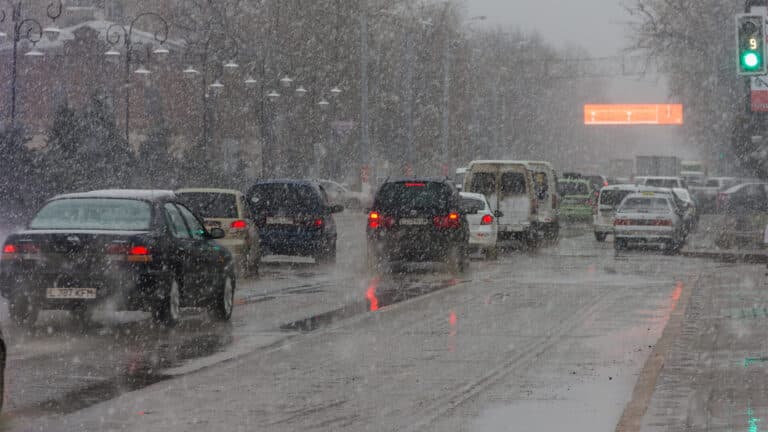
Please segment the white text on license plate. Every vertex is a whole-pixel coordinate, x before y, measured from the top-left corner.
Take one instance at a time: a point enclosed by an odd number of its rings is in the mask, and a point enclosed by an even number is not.
[[[402,218],[404,219],[400,219],[400,224],[403,225],[425,225],[429,222],[425,219],[419,218]]]
[[[293,225],[294,222],[292,218],[284,217],[268,217],[266,221],[267,224],[286,225]]]
[[[96,299],[97,288],[47,288],[46,297],[50,299]]]

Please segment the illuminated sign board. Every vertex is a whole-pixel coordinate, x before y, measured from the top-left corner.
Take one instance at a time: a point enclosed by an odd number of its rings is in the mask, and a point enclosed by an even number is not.
[[[588,104],[584,106],[584,125],[683,125],[683,104]]]

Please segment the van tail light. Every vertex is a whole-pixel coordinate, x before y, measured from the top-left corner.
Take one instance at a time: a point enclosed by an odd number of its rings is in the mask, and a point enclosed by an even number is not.
[[[33,256],[40,253],[40,249],[37,244],[26,242],[21,242],[19,243],[6,243],[3,247],[2,259],[4,260],[8,259],[27,258],[33,258]]]
[[[377,212],[374,211],[369,213],[368,220],[368,227],[372,229],[387,228],[392,227],[394,223],[394,219],[390,216],[384,216]]]
[[[614,226],[626,226],[631,225],[631,221],[628,219],[618,219],[618,218],[614,220]]]
[[[490,225],[492,224],[494,219],[492,215],[488,214],[485,214],[481,219],[481,225]]]
[[[234,220],[230,225],[230,229],[233,230],[244,230],[248,228],[248,224],[247,221],[243,220]]]
[[[664,226],[671,227],[672,225],[672,221],[670,220],[655,220],[653,224],[655,226]]]
[[[435,216],[433,219],[433,223],[435,227],[443,229],[455,229],[461,227],[461,220],[458,213],[452,212],[445,216]]]

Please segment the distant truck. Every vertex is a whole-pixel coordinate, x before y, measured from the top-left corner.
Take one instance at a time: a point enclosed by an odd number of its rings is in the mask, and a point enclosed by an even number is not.
[[[635,161],[635,176],[667,176],[676,177],[680,175],[681,167],[680,159],[673,156],[636,156]]]
[[[633,176],[635,169],[635,162],[631,159],[612,159],[609,161],[608,172],[608,176],[611,178],[629,178]]]

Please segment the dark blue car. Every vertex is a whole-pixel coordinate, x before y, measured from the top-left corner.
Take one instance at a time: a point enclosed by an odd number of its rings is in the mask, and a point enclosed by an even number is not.
[[[286,179],[288,180],[269,180],[259,181],[250,188],[246,195],[253,214],[254,220],[259,229],[263,254],[306,256],[314,257],[317,262],[334,262],[336,257],[336,248],[337,232],[333,214],[343,211],[343,207],[339,205],[330,205],[326,194],[321,185],[315,181]]]

